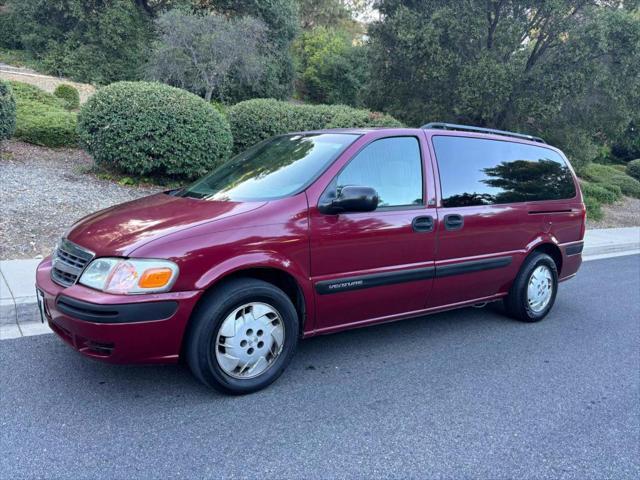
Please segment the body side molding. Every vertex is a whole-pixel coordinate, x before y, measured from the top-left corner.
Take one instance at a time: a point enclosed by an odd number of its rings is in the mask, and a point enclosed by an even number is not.
[[[323,295],[363,289],[394,284],[462,274],[505,267],[512,263],[512,256],[504,256],[495,258],[467,261],[443,266],[427,267],[405,270],[341,278],[333,280],[325,280],[317,282],[315,286],[317,293]]]

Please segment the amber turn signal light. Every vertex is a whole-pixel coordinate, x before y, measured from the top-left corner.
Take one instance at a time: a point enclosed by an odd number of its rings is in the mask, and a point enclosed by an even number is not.
[[[157,288],[165,286],[170,280],[172,276],[172,270],[168,268],[153,268],[145,270],[140,279],[138,283],[139,287],[144,288]]]

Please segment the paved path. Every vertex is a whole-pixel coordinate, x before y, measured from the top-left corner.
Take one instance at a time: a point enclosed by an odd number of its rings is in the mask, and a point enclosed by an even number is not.
[[[640,477],[640,255],[587,262],[574,280],[562,284],[554,312],[542,323],[525,324],[507,319],[490,309],[468,309],[303,341],[288,371],[269,389],[247,397],[222,397],[199,385],[183,367],[128,367],[104,365],[81,357],[52,335],[0,341],[0,478],[168,478],[172,477],[323,478],[402,478],[635,479]]]
[[[56,87],[61,84],[66,84],[74,86],[78,90],[80,98],[80,103],[85,103],[89,97],[95,93],[96,89],[94,85],[76,82],[63,78],[40,74],[30,69],[21,67],[15,67],[0,62],[0,79],[23,82],[34,85],[52,94]]]

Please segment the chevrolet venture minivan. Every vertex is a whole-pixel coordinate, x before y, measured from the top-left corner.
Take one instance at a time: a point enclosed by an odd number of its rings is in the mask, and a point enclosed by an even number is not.
[[[199,380],[225,393],[240,394],[259,390],[277,379],[290,361],[300,338],[502,300],[509,316],[529,323],[543,319],[553,307],[559,283],[574,276],[580,267],[585,229],[585,208],[576,176],[563,153],[536,137],[509,132],[438,123],[419,128],[337,129],[286,134],[258,143],[190,186],[132,201],[92,214],[75,224],[37,269],[37,290],[43,316],[62,339],[85,356],[116,363],[169,363],[184,359]]]

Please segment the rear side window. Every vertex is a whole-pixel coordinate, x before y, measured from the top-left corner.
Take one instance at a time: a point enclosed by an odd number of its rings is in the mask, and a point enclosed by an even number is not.
[[[557,153],[551,149],[512,142],[465,137],[443,136],[433,136],[433,142],[439,169],[442,193],[442,202],[444,207],[458,207],[573,198],[576,194],[573,178],[569,168],[564,159]]]
[[[345,186],[363,186],[375,188],[379,196],[379,207],[395,207],[417,205],[423,204],[423,195],[422,164],[418,140],[414,137],[391,137],[377,140],[368,145],[354,157],[338,176],[336,180],[336,187],[338,191]]]

